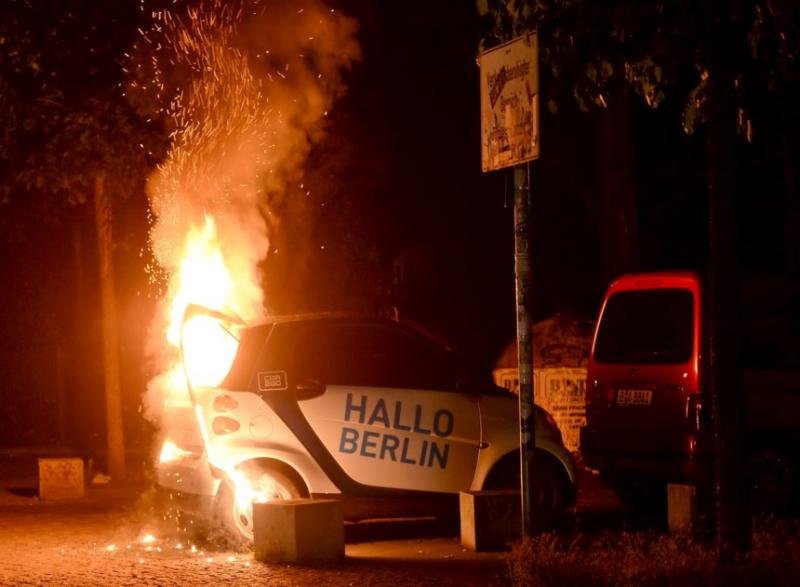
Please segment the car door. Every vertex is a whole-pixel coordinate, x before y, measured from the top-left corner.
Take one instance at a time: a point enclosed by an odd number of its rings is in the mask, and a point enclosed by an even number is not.
[[[364,322],[331,324],[320,329],[313,342],[309,342],[309,377],[326,385],[324,393],[299,402],[301,410],[320,439],[345,473],[359,484],[376,487],[439,492],[455,492],[468,489],[474,475],[480,440],[478,396],[457,392],[456,385],[459,374],[458,360],[452,353],[415,333],[390,324]]]

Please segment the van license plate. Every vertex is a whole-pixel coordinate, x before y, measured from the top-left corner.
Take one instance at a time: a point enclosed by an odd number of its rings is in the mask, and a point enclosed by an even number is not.
[[[652,402],[652,390],[646,389],[619,389],[617,395],[617,405],[624,406],[641,406],[650,405]]]

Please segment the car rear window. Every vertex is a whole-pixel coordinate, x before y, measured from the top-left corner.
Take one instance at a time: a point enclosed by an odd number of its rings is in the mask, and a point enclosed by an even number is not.
[[[644,364],[665,364],[686,363],[692,356],[694,308],[692,291],[684,289],[653,289],[621,292],[612,295],[608,301],[600,323],[595,348],[595,360],[604,363]]]
[[[255,363],[273,325],[260,325],[244,329],[241,333],[238,350],[230,370],[226,378],[219,387],[230,390],[245,390],[249,388],[250,381],[253,376]]]
[[[286,371],[290,386],[304,379],[314,379],[325,384],[451,391],[455,391],[457,383],[465,370],[458,356],[415,332],[392,324],[352,321],[299,321],[276,325],[257,360],[257,369],[261,371]]]

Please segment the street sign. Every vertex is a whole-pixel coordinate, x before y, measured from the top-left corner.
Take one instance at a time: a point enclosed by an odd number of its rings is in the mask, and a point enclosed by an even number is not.
[[[532,536],[534,531],[534,508],[536,499],[533,481],[535,477],[535,433],[533,363],[533,349],[531,336],[532,300],[529,218],[531,207],[529,166],[524,164],[539,157],[537,34],[530,32],[522,36],[484,52],[479,56],[481,87],[481,122],[482,168],[484,172],[514,166],[514,206],[515,262],[519,388],[520,447],[521,530],[523,536]]]
[[[539,158],[539,142],[537,33],[532,32],[483,52],[479,55],[481,92],[481,124],[482,170],[486,172],[527,162]]]

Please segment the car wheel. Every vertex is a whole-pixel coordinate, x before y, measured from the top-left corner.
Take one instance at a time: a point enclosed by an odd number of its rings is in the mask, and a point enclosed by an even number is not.
[[[217,515],[229,540],[236,545],[251,545],[254,539],[253,520],[253,503],[300,498],[304,495],[289,476],[278,470],[271,468],[255,467],[236,471],[236,481],[229,478],[224,481],[220,489],[217,507]]]
[[[537,529],[547,529],[553,525],[561,511],[564,500],[562,485],[553,464],[549,460],[539,457],[535,464],[534,476],[535,474],[533,501],[534,524]]]
[[[797,488],[797,469],[794,460],[785,454],[771,449],[765,449],[757,452],[750,458],[751,497],[752,513],[759,516],[784,515],[791,513],[795,503]]]
[[[533,500],[533,514],[535,529],[542,530],[550,528],[558,518],[567,500],[565,492],[566,482],[557,466],[548,454],[538,451],[536,457],[534,475]],[[513,453],[503,458],[491,472],[484,485],[484,489],[488,490],[497,489],[509,489],[520,490],[520,462],[518,453]]]

